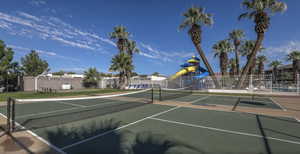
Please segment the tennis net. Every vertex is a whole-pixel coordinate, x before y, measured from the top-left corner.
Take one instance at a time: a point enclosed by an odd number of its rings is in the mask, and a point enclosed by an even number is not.
[[[172,89],[168,89],[160,88],[159,91],[159,100],[162,101],[170,100],[183,97],[187,96],[192,95],[193,91],[192,92],[192,87],[184,87],[186,88]]]
[[[128,110],[144,106],[153,102],[153,91],[154,90],[150,89],[145,90],[123,94],[100,96],[88,97],[81,98],[55,99],[47,99],[21,100],[13,99],[13,107],[12,111],[14,115],[13,123],[16,123],[14,130],[25,129],[35,129],[49,127],[87,119],[105,115],[126,110]]]

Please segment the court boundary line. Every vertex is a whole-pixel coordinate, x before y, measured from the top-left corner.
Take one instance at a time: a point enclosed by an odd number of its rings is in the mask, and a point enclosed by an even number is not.
[[[283,111],[287,111],[287,109],[280,104],[271,97],[272,98],[270,98],[272,102],[278,105]]]
[[[205,96],[201,98],[195,100],[189,103],[191,104],[196,103],[196,102],[205,100],[209,98],[211,96],[207,95],[209,96]]]
[[[294,119],[298,122],[300,123],[300,120],[297,118],[293,116],[274,116],[262,113],[257,113],[247,112],[237,111],[223,110],[219,110],[204,108],[195,108],[187,106],[180,106],[183,108],[193,109],[200,110],[206,110],[220,112],[226,112],[235,113],[244,114],[259,115],[263,116],[276,117],[280,117]]]
[[[219,128],[211,127],[200,125],[191,124],[187,123],[179,122],[170,120],[160,119],[162,118],[157,118],[151,117],[153,118],[148,118],[150,119],[164,122],[169,123],[171,123],[181,125],[192,127],[201,128],[211,130],[222,132],[233,134],[240,135],[255,137],[260,138],[264,138],[278,141],[288,143],[300,145],[300,142],[296,141],[289,140],[277,138],[271,137],[263,137],[265,136],[250,133],[246,133],[237,131],[233,131]]]
[[[31,135],[39,140],[50,147],[54,149],[58,152],[63,154],[67,154],[67,153],[63,151],[63,150],[52,144],[35,133],[30,130],[26,129],[25,127],[21,125],[17,122],[15,122],[16,124],[17,125],[21,127],[21,128],[26,130],[25,132],[29,133]],[[6,118],[7,118],[4,114],[0,113],[0,116],[2,116]]]
[[[86,142],[90,141],[99,137],[101,137],[105,135],[109,134],[113,132],[130,126],[146,120],[151,118],[157,116],[161,115],[174,110],[181,108],[180,106],[175,106],[177,107],[174,107],[165,111],[160,112],[147,117],[141,119],[130,123],[114,129],[97,135],[92,137],[88,138],[85,139],[74,143],[63,147],[61,149],[63,150],[68,149],[70,148]]]
[[[120,96],[124,96],[132,94],[140,93],[143,92],[152,90],[150,89],[144,89],[146,90],[142,90],[131,92],[118,94],[108,95],[97,96],[83,97],[67,98],[51,98],[35,99],[16,99],[17,101],[24,102],[34,102],[49,101],[49,102],[54,101],[59,101],[76,100],[93,99],[103,98],[112,97]]]

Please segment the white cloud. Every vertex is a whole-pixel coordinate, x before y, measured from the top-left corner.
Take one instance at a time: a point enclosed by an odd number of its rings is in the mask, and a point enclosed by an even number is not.
[[[34,6],[41,6],[46,4],[46,1],[42,0],[32,0],[28,3]]]
[[[41,21],[40,20],[38,17],[28,14],[24,12],[18,12],[19,15],[24,17],[30,19],[37,21]]]
[[[54,52],[44,50],[36,49],[35,51],[40,54],[43,55],[50,56],[62,59],[74,61],[78,61],[77,62],[81,60],[70,57],[60,55]],[[28,53],[33,49],[31,49],[24,47],[13,45],[8,45],[8,47],[13,49],[15,51],[19,51]]]
[[[283,45],[281,45],[277,47],[271,47],[267,48],[267,51],[275,53],[283,53],[288,54],[293,51],[296,50],[300,50],[300,41],[289,41],[289,42]]]
[[[17,15],[11,15],[0,12],[0,28],[7,30],[10,34],[15,35],[20,35],[26,37],[39,37],[42,39],[46,40],[48,39],[56,41],[65,45],[74,47],[79,48],[106,53],[103,47],[110,47],[106,45],[116,46],[115,43],[108,39],[100,36],[96,34],[83,31],[67,23],[56,17],[52,17],[46,16],[39,17],[23,12],[18,12]]]
[[[284,62],[285,62],[286,58],[287,55],[291,52],[295,50],[300,50],[300,41],[296,40],[293,40],[278,46],[274,46],[266,48],[266,49],[262,54],[266,55],[268,57],[269,61],[276,60],[280,60]]]
[[[194,52],[176,51],[171,51],[165,52],[167,51],[161,51],[152,47],[152,46],[142,43],[140,44],[143,49],[142,48],[142,52],[140,52],[140,55],[153,59],[156,59],[161,60],[165,62],[180,61],[184,58],[190,57],[196,54]]]

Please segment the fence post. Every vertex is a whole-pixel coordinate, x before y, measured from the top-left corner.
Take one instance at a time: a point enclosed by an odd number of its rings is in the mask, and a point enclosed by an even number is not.
[[[300,74],[297,74],[297,82],[296,80],[297,83],[296,87],[297,86],[296,89],[297,87],[297,92],[299,96],[300,94]]]
[[[11,99],[10,96],[7,100],[7,128],[6,129],[7,133],[11,133]]]
[[[273,91],[273,74],[271,74],[271,94]]]
[[[252,93],[253,89],[252,77],[253,79],[252,74],[250,74],[250,78],[249,81],[250,79],[249,84],[249,89]]]

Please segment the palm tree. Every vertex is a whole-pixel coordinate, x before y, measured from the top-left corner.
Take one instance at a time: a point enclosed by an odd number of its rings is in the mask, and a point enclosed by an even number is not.
[[[218,42],[214,45],[213,44],[213,49],[215,53],[214,57],[215,57],[219,56],[220,64],[220,68],[222,75],[222,76],[226,76],[227,75],[228,61],[228,53],[232,51],[233,51],[233,50],[232,46],[228,40],[222,40]]]
[[[240,75],[240,67],[239,63],[240,64],[239,60],[240,60],[239,56],[240,50],[239,52],[239,48],[241,44],[241,38],[242,40],[245,36],[245,35],[243,30],[236,29],[229,33],[229,37],[231,41],[232,40],[234,45],[235,51],[235,57],[236,63],[235,61],[236,66],[237,74]]]
[[[132,60],[130,56],[124,52],[122,52],[116,55],[116,56],[112,58],[112,63],[109,69],[111,71],[115,72],[119,72],[119,87],[120,89],[124,89],[127,83],[126,77],[126,73],[129,71],[131,72],[134,68],[134,66],[132,64]]]
[[[245,18],[249,18],[255,22],[255,31],[257,35],[255,46],[252,51],[246,64],[246,65],[243,70],[239,81],[237,87],[241,88],[245,80],[251,66],[255,62],[255,58],[264,38],[264,34],[269,27],[270,23],[270,18],[268,14],[269,13],[283,12],[287,9],[287,5],[283,2],[280,2],[276,0],[244,0],[242,4],[248,11],[249,12],[244,13],[239,16],[239,19]]]
[[[258,69],[258,74],[260,78],[263,76],[264,72],[264,64],[267,60],[266,56],[262,55],[257,57]]]
[[[133,55],[134,53],[138,53],[141,51],[137,48],[136,43],[136,42],[132,40],[128,40],[127,47],[127,53],[130,57],[131,58],[131,62],[133,62]],[[131,78],[132,70],[126,70],[126,77],[127,79],[128,80]],[[127,81],[127,83],[129,82]]]
[[[93,87],[94,87],[94,88],[98,86],[98,82],[100,78],[100,74],[97,70],[96,68],[89,68],[88,70],[84,72],[85,78],[84,76],[83,82],[84,86],[88,88]]]
[[[294,79],[295,83],[297,80],[297,76],[300,72],[300,51],[292,51],[292,52],[288,54],[287,59],[288,61],[292,61],[293,65]]]
[[[135,41],[131,40],[129,40],[127,46],[127,53],[131,56],[133,56],[134,53],[140,53],[140,50],[137,48],[136,43]]]
[[[237,74],[237,70],[236,67],[237,69],[236,64],[236,60],[233,58],[232,57],[229,61],[229,74],[233,79]]]
[[[125,27],[123,26],[117,26],[113,28],[115,29],[114,30],[113,32],[109,34],[110,39],[114,40],[118,40],[117,41],[116,43],[118,48],[120,52],[124,52],[127,51],[128,38],[130,34],[131,33],[127,32]]]
[[[207,68],[209,73],[213,80],[216,87],[220,87],[214,72],[213,71],[201,47],[201,34],[202,32],[201,27],[207,25],[209,26],[213,24],[213,22],[212,15],[204,12],[204,9],[200,7],[191,7],[193,8],[189,8],[183,15],[185,18],[183,22],[179,27],[180,29],[189,28],[188,34],[190,35],[191,39],[195,46],[199,54]]]
[[[246,40],[246,42],[245,40],[243,44],[242,44],[240,49],[242,56],[246,56],[247,57],[247,61],[249,61],[251,54],[251,52],[255,46],[255,41],[253,40]],[[249,73],[247,74],[253,74],[254,71],[256,66],[256,56],[254,57],[255,63],[252,63],[249,69]],[[265,49],[261,46],[258,51],[260,52],[261,51]]]
[[[278,72],[278,66],[282,65],[282,62],[277,60],[272,61],[269,65],[271,67],[272,67],[273,81],[275,81],[275,84],[277,82]]]

